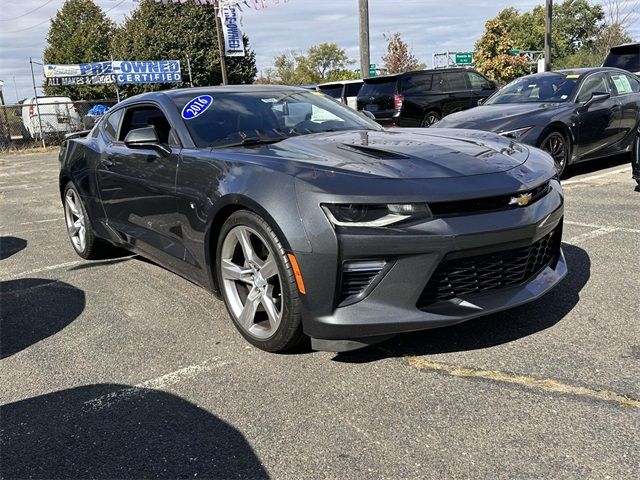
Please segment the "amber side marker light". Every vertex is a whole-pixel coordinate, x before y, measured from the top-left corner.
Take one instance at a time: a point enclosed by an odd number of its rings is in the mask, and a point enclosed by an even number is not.
[[[295,277],[298,289],[302,294],[306,294],[304,283],[296,258],[293,254],[289,253],[287,255],[291,264]]]

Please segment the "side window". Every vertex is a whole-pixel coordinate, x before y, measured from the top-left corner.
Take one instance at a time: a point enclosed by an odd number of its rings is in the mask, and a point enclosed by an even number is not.
[[[585,102],[591,98],[594,93],[610,93],[610,89],[607,80],[606,75],[602,73],[598,73],[590,76],[585,80],[581,87],[577,98],[577,102]]]
[[[410,75],[407,75],[402,79],[403,91],[406,94],[420,94],[431,90],[432,86],[433,76],[432,74],[414,74]]]
[[[119,140],[123,141],[131,130],[152,126],[155,128],[160,143],[172,145],[170,140],[175,143],[176,139],[171,127],[163,112],[159,108],[152,106],[142,106],[138,107],[133,107],[126,109],[119,136]]]
[[[346,97],[357,97],[362,85],[362,83],[359,82],[355,83],[346,84]]]
[[[472,89],[475,90],[491,89],[491,84],[482,76],[474,72],[466,72],[467,78]]]
[[[118,131],[123,114],[124,109],[120,109],[111,113],[105,118],[102,120],[104,131],[111,140],[116,141],[118,138]]]
[[[618,95],[624,95],[632,93],[636,93],[640,91],[640,82],[623,73],[614,73],[610,75]]]
[[[445,91],[446,89],[444,78],[444,74],[434,74],[433,77],[431,90],[434,91]]]
[[[469,86],[467,85],[465,72],[451,72],[449,73],[444,73],[446,89],[446,91],[464,91],[469,89]]]

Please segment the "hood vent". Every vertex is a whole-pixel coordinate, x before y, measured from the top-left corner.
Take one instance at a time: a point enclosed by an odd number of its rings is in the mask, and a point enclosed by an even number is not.
[[[369,156],[373,158],[382,159],[407,159],[411,158],[410,156],[393,151],[385,150],[367,146],[348,144],[341,144],[337,147],[345,150],[355,152]]]

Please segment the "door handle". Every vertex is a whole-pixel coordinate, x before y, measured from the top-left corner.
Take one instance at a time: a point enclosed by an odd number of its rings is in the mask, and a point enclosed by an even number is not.
[[[112,160],[108,159],[101,159],[100,164],[104,167],[108,169],[115,164],[114,163]]]

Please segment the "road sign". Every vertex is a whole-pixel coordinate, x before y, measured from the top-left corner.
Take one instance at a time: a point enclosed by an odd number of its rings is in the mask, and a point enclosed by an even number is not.
[[[521,52],[521,50],[517,49],[513,49],[509,51],[509,54],[512,55],[519,55]]]
[[[370,64],[369,67],[370,68],[369,72],[369,76],[371,77],[375,77],[376,75],[376,65],[374,64]]]
[[[468,65],[473,63],[473,52],[461,52],[455,54],[455,63],[458,65]]]

